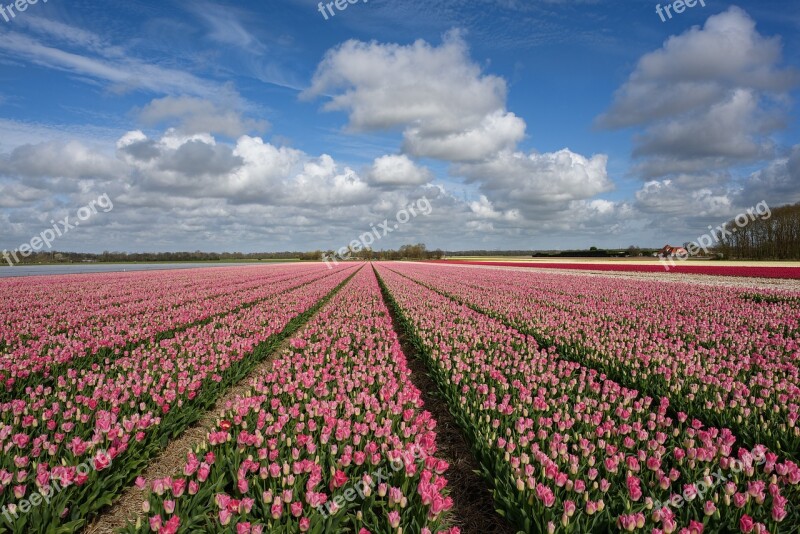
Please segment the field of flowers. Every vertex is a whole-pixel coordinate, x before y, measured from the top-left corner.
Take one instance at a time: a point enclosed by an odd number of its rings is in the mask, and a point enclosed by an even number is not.
[[[763,443],[783,455],[800,462],[800,368],[797,363],[800,350],[800,293],[760,292],[757,296],[736,288],[716,287],[711,292],[705,286],[686,284],[668,286],[658,282],[591,278],[556,274],[460,269],[455,274],[446,269],[403,265],[399,271],[499,318],[516,329],[532,335],[543,345],[557,345],[562,356],[591,366],[623,384],[650,395],[668,397],[673,408],[694,414],[708,424],[730,428],[747,444]]]
[[[205,442],[189,455],[181,476],[153,481],[147,504],[148,520],[128,529],[132,532],[176,532],[179,527],[191,531],[255,533],[270,532],[290,533],[369,532],[376,534],[458,532],[443,526],[445,514],[452,504],[446,493],[448,463],[436,458],[436,423],[422,407],[420,393],[408,379],[409,371],[372,268],[363,268],[290,343],[290,347],[274,362],[272,370],[255,381],[251,393],[230,404]]]
[[[439,260],[440,263],[449,263],[455,265],[475,265],[509,267],[521,267],[554,269],[617,272],[642,273],[665,273],[664,266],[659,264],[639,264],[611,263],[600,260],[595,262],[579,263],[533,262],[471,261],[455,260]],[[678,264],[670,265],[669,272],[676,274],[684,274],[760,278],[800,279],[800,268],[793,266],[782,267],[774,266],[706,265],[695,265],[685,262],[675,262]]]
[[[50,376],[53,367],[75,367],[73,360],[86,357],[116,356],[122,350],[155,336],[166,337],[176,329],[263,299],[274,293],[271,284],[304,283],[299,277],[320,271],[317,267],[284,266],[268,270],[256,268],[236,268],[220,269],[213,273],[202,271],[183,272],[166,277],[159,273],[139,273],[134,276],[118,273],[94,276],[88,279],[72,276],[4,280],[0,303],[4,312],[0,324],[0,387],[0,399],[8,400],[30,385],[41,385],[43,377]],[[90,359],[85,363],[91,366],[98,358]],[[54,296],[54,289],[65,298]]]
[[[88,366],[69,367],[47,384],[29,388],[23,396],[0,403],[0,446],[4,453],[0,461],[0,504],[12,520],[11,531],[70,532],[81,526],[89,515],[110,503],[119,490],[135,477],[155,452],[199,417],[226,388],[240,380],[291,331],[304,321],[304,317],[339,285],[355,272],[353,265],[331,271],[317,266],[293,272],[293,276],[263,280],[241,293],[256,304],[237,308],[229,313],[175,332],[171,337],[154,337],[131,348],[127,344]],[[17,509],[16,503],[54,485],[63,488],[32,513]],[[53,297],[63,289],[53,284],[50,301],[58,308],[61,300]],[[79,473],[76,466],[88,462],[96,468],[88,473]],[[10,528],[7,520],[0,523],[0,530]],[[159,294],[144,297],[155,302]],[[252,271],[259,278],[264,271]]]
[[[427,373],[435,384],[439,422],[462,433],[498,510],[519,532],[579,534],[618,532],[701,534],[745,533],[800,534],[800,292],[700,285],[694,283],[402,262],[366,264],[345,262],[331,270],[317,263],[0,280],[0,532],[78,533],[133,483],[146,491],[140,517],[123,532],[430,534],[477,531],[459,518],[461,489],[442,453],[450,439],[424,405],[414,374]],[[162,450],[201,418],[216,425],[194,444],[182,468],[166,478],[147,480],[141,476]],[[220,397],[232,398],[252,372],[249,388],[218,413],[210,411]]]
[[[471,271],[431,266],[381,265],[377,269],[396,307],[463,429],[468,433],[500,508],[525,532],[606,532],[610,531],[675,532],[800,532],[800,469],[796,463],[760,444],[748,446],[729,429],[710,426],[702,422],[703,411],[692,414],[674,410],[668,397],[652,396],[610,380],[604,373],[559,354],[557,346],[543,346],[533,337],[394,271],[449,280],[451,286],[489,287],[483,295],[500,291],[486,270]]]

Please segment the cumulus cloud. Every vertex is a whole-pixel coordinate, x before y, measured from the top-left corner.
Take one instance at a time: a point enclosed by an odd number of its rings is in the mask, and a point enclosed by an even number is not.
[[[268,126],[268,122],[242,118],[241,112],[216,104],[209,100],[197,97],[185,96],[176,97],[168,96],[160,99],[155,99],[141,109],[138,114],[138,119],[147,125],[152,126],[178,121],[178,129],[187,134],[202,133],[213,133],[225,135],[234,138],[246,133],[264,131]]]
[[[5,208],[13,208],[25,206],[40,200],[42,196],[42,191],[36,188],[27,186],[18,182],[4,184],[0,183],[0,207]]]
[[[232,204],[255,204],[306,207],[358,205],[369,203],[376,193],[367,181],[351,168],[338,163],[328,154],[314,157],[296,149],[275,146],[257,137],[241,136],[234,145],[219,143],[214,137],[207,134],[184,135],[170,129],[160,139],[151,139],[139,131],[130,132],[117,141],[118,156],[130,166],[133,183],[145,190],[175,193],[191,198],[221,198]]]
[[[648,219],[647,226],[659,229],[662,236],[666,232],[685,240],[707,231],[708,225],[717,226],[763,201],[772,206],[776,206],[800,201],[800,145],[795,145],[783,155],[768,162],[763,168],[744,177],[725,171],[698,173],[679,173],[665,179],[648,181],[636,192],[633,206],[637,212]]]
[[[155,140],[149,138],[139,131],[129,132],[117,142],[118,157],[126,163],[139,183],[165,191],[195,191],[198,196],[217,196],[234,193],[237,185],[230,178],[235,170],[243,165],[243,160],[234,154],[230,146],[217,144],[213,137],[207,134],[183,135],[171,129],[159,139]]]
[[[0,174],[17,176],[26,179],[34,179],[48,177],[60,177],[74,179],[93,179],[112,178],[123,169],[115,159],[105,155],[77,141],[62,142],[58,141],[33,144],[28,144],[17,147],[7,154],[0,156]]]
[[[393,186],[421,185],[429,182],[433,179],[433,175],[429,169],[417,166],[407,155],[385,155],[375,160],[368,174],[369,179],[372,183],[380,185]]]
[[[483,194],[478,201],[474,201],[469,204],[472,218],[465,226],[475,231],[496,235],[506,234],[516,236],[517,242],[525,242],[525,238],[536,238],[537,242],[541,239],[555,234],[559,236],[560,247],[566,247],[569,240],[581,240],[588,236],[602,236],[620,235],[626,232],[637,232],[645,221],[629,202],[618,202],[601,199],[567,201],[548,210],[524,213],[517,208],[502,209]],[[533,243],[531,248],[538,248]]]
[[[367,43],[351,40],[328,52],[316,70],[311,86],[303,93],[306,98],[322,95],[330,97],[323,109],[348,113],[350,129],[356,131],[399,130],[403,132],[402,156],[387,156],[376,161],[367,175],[372,183],[386,185],[421,184],[430,179],[414,168],[410,157],[435,159],[452,163],[451,174],[477,186],[482,195],[479,200],[468,203],[469,215],[477,218],[478,229],[525,227],[532,221],[542,221],[543,212],[560,215],[571,208],[571,202],[587,200],[614,188],[606,170],[607,156],[597,155],[588,158],[567,149],[545,154],[520,152],[518,146],[526,134],[526,122],[506,109],[507,87],[504,79],[486,73],[471,59],[467,45],[459,32],[450,32],[438,47],[421,40],[408,45]],[[591,218],[596,214],[583,210]]]
[[[495,158],[479,163],[458,165],[455,171],[469,182],[477,182],[482,192],[504,209],[516,209],[530,216],[546,211],[557,211],[566,207],[571,201],[584,200],[613,189],[613,184],[609,178],[606,169],[607,159],[606,155],[596,155],[588,158],[567,149],[552,153],[526,153],[503,151]]]
[[[433,174],[404,155],[388,155],[376,159],[363,175],[326,154],[315,156],[287,147],[277,147],[257,137],[242,136],[234,143],[221,142],[209,134],[187,135],[171,129],[158,136],[149,136],[140,131],[129,131],[116,142],[116,159],[86,147],[83,161],[106,161],[116,172],[69,187],[52,169],[38,168],[39,178],[14,174],[19,167],[0,178],[6,246],[13,246],[51,218],[65,215],[91,197],[107,192],[115,205],[114,214],[96,221],[96,225],[71,237],[79,250],[82,242],[94,242],[99,249],[168,250],[183,248],[265,250],[339,247],[425,195],[434,207],[430,216],[419,217],[379,244],[386,248],[412,242],[426,242],[435,247],[460,242],[495,247],[498,239],[514,240],[571,228],[584,233],[617,231],[609,213],[624,214],[624,205],[596,200],[572,200],[581,196],[557,194],[549,179],[564,172],[595,181],[604,171],[604,158],[585,159],[574,153],[506,156],[531,161],[517,170],[521,176],[537,170],[532,179],[562,201],[549,211],[532,209],[534,193],[523,188],[523,201],[513,200],[512,180],[475,201],[463,200],[441,184],[431,185]],[[65,240],[61,246],[68,249],[74,242]],[[11,153],[0,156],[3,161],[8,161]],[[51,193],[60,191],[57,200]]]
[[[774,154],[774,141],[758,134],[770,130],[775,121],[760,109],[757,96],[750,90],[736,90],[725,100],[691,116],[662,121],[657,128],[652,128],[636,138],[637,144],[632,155],[645,160],[634,168],[646,176],[656,176],[671,172],[686,172],[722,168],[736,163],[768,158]]]
[[[519,210],[513,209],[504,212],[497,209],[494,205],[485,195],[481,195],[477,201],[470,202],[469,205],[470,210],[480,219],[496,220],[515,221],[519,221],[521,217]]]
[[[669,38],[660,49],[643,56],[625,84],[617,91],[611,109],[597,120],[598,125],[607,128],[637,127],[645,130],[635,138],[634,155],[646,160],[635,168],[644,178],[654,178],[671,174],[724,167],[744,161],[752,161],[772,157],[775,145],[768,136],[786,125],[780,117],[788,93],[800,80],[797,70],[782,67],[782,45],[780,39],[761,35],[749,15],[740,8],[731,7],[727,11],[709,18],[703,27],[693,27],[682,34]]]
[[[278,248],[301,250],[326,244],[340,246],[351,241],[355,231],[364,231],[425,195],[434,202],[441,190],[411,183],[401,191],[376,185],[328,155],[313,156],[296,149],[275,146],[257,137],[242,136],[233,144],[220,142],[209,134],[186,135],[171,129],[156,138],[139,131],[126,132],[116,143],[116,160],[89,149],[77,161],[111,161],[115,175],[64,185],[65,169],[78,176],[90,172],[72,166],[26,167],[22,163],[37,159],[23,148],[0,156],[6,168],[0,176],[0,187],[5,247],[21,242],[43,222],[80,206],[91,195],[108,193],[115,203],[114,215],[97,221],[107,233],[103,234],[88,229],[73,239],[115,244],[102,248],[117,249],[122,242],[128,250],[168,250],[192,244],[191,248],[268,250]],[[423,225],[398,232],[397,238],[422,240]],[[409,169],[425,177],[428,171],[410,163]],[[397,240],[386,240],[386,246],[399,246]],[[70,149],[80,155],[77,142]]]
[[[475,127],[462,131],[447,133],[427,131],[423,128],[411,128],[406,131],[406,137],[403,147],[405,151],[417,157],[426,157],[455,162],[479,161],[493,156],[502,150],[513,149],[525,133],[525,122],[512,113],[499,110],[482,119]]]
[[[451,161],[479,160],[490,156],[502,149],[512,147],[524,137],[525,122],[505,109],[507,90],[505,81],[499,77],[482,73],[481,68],[470,59],[467,45],[459,32],[448,33],[440,47],[435,47],[421,40],[406,46],[373,42],[367,43],[351,40],[328,52],[318,67],[311,85],[302,95],[307,98],[332,93],[330,101],[324,106],[326,110],[348,112],[350,129],[357,131],[404,129],[404,150],[415,156],[425,156]]]
[[[738,197],[739,205],[753,205],[763,200],[773,205],[781,205],[787,203],[792,203],[800,201],[800,145],[795,145],[786,156],[778,158],[768,164],[765,168],[753,173],[745,180],[744,185]]]
[[[354,170],[346,166],[342,168],[328,155],[324,155],[319,158],[307,161],[303,167],[302,171],[291,178],[286,184],[283,199],[294,204],[309,205],[319,207],[342,207],[368,204],[373,198],[374,191],[369,186]]]
[[[755,23],[746,12],[737,7],[731,7],[727,11],[709,18],[703,28],[694,27],[680,35],[670,37],[661,48],[642,57],[628,80],[617,92],[611,110],[599,118],[600,125],[613,128],[646,124],[653,120],[671,116],[726,100],[731,90],[736,88],[779,93],[789,90],[798,82],[797,71],[778,68],[782,58],[782,45],[779,38],[765,37],[758,33]]]
[[[688,176],[682,176],[683,180],[656,180],[648,182],[635,194],[636,200],[636,207],[644,212],[661,217],[674,217],[679,219],[689,215],[696,217],[714,217],[723,219],[731,213],[733,206],[729,193],[724,187],[707,187],[691,188],[685,182],[692,178]]]
[[[658,235],[674,244],[696,239],[700,235],[742,213],[764,200],[775,206],[792,199],[800,199],[796,192],[797,186],[791,191],[783,165],[788,160],[782,160],[771,164],[761,172],[753,174],[750,179],[742,183],[725,174],[689,175],[678,175],[673,179],[648,181],[635,195],[634,209],[648,217],[647,227],[658,229]],[[762,185],[773,186],[777,184],[773,180],[780,183],[777,190],[783,187],[789,193],[782,199],[767,188],[765,197]],[[765,184],[761,180],[772,183]]]

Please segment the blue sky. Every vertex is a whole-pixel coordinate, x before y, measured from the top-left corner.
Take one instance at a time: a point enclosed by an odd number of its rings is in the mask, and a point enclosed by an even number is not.
[[[325,20],[314,1],[296,0],[260,2],[42,1],[0,24],[0,247],[12,249],[104,193],[115,205],[52,244],[58,250],[105,251],[337,249],[424,196],[432,202],[431,214],[413,219],[373,245],[377,249],[422,241],[432,248],[538,249],[595,246],[650,246],[688,241],[763,200],[773,206],[800,201],[800,132],[797,103],[800,73],[800,4],[793,1],[705,2],[661,22],[654,2],[590,0],[358,1]]]

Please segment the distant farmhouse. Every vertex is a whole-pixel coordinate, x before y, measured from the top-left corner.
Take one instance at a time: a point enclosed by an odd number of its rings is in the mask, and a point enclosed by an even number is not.
[[[683,247],[674,247],[670,245],[665,245],[662,249],[656,252],[655,256],[664,258],[681,257],[688,257],[689,255],[688,251]]]

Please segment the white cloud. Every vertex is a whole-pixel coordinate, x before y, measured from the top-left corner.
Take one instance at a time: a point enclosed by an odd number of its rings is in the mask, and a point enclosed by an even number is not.
[[[740,205],[752,206],[763,200],[774,206],[800,201],[800,144],[791,148],[788,154],[769,163],[765,168],[753,173],[745,180],[743,188],[739,195],[738,200]]]
[[[751,161],[770,157],[774,150],[774,142],[758,134],[771,128],[772,118],[767,116],[759,107],[757,96],[751,91],[741,89],[732,92],[727,99],[693,115],[666,120],[637,137],[637,145],[633,156],[649,158],[635,168],[644,175],[655,176],[665,172],[685,172],[723,168],[740,161]]]
[[[395,184],[422,183],[427,179],[412,171],[409,157],[436,159],[452,163],[451,174],[478,185],[482,198],[468,204],[468,214],[494,229],[522,228],[547,216],[559,216],[569,209],[572,202],[588,200],[614,187],[606,172],[607,157],[601,154],[588,158],[566,149],[553,153],[523,153],[517,148],[526,131],[525,121],[506,109],[507,86],[502,78],[485,73],[470,57],[467,45],[459,32],[450,32],[439,47],[421,41],[405,46],[395,44],[365,43],[351,40],[328,52],[316,71],[311,87],[304,93],[305,97],[327,95],[326,111],[347,111],[350,129],[356,131],[403,130],[403,156],[378,160],[368,175],[373,183]],[[587,216],[594,218],[597,214],[585,209]]]
[[[780,39],[762,36],[747,13],[738,7],[731,7],[725,12],[710,17],[703,27],[693,27],[681,35],[670,37],[661,48],[642,57],[627,81],[616,93],[611,109],[598,119],[598,125],[609,128],[638,127],[645,131],[636,137],[634,155],[646,159],[634,169],[647,179],[683,172],[698,172],[727,167],[745,161],[754,161],[772,157],[775,142],[768,136],[786,125],[781,116],[789,92],[800,80],[796,70],[781,67],[782,47]]]
[[[724,219],[733,211],[733,204],[728,191],[720,187],[705,187],[693,188],[688,183],[692,177],[684,176],[682,181],[668,180],[656,180],[648,182],[635,194],[636,200],[636,207],[646,213],[660,217],[683,219],[690,217],[713,217],[717,219]]]
[[[566,149],[557,152],[540,154],[504,151],[495,158],[481,163],[457,165],[455,172],[465,177],[468,182],[478,182],[483,193],[495,203],[505,209],[514,208],[531,217],[542,211],[557,211],[564,208],[570,201],[585,200],[613,189],[613,184],[607,175],[605,155],[596,155],[588,158]]]
[[[373,184],[395,186],[420,185],[430,182],[433,178],[433,175],[428,168],[418,167],[411,159],[404,155],[385,155],[375,160],[368,174],[370,180]]]
[[[284,201],[296,204],[331,208],[358,205],[367,205],[372,201],[375,193],[369,186],[355,171],[348,167],[340,169],[331,156],[324,154],[320,158],[308,161],[304,164],[302,172],[298,173],[287,182],[283,197]]]
[[[782,58],[781,39],[765,37],[757,32],[755,22],[739,7],[731,7],[725,12],[710,17],[703,28],[694,27],[680,35],[670,37],[661,48],[642,57],[628,80],[617,92],[611,109],[600,118],[600,124],[609,127],[620,127],[647,124],[653,120],[672,116],[726,100],[733,89],[744,89],[780,93],[791,89],[799,79],[794,70],[778,68]]]
[[[240,19],[241,17],[231,5],[216,5],[209,2],[201,1],[188,4],[187,8],[207,24],[209,30],[208,37],[219,43],[250,50],[255,49],[262,49],[263,45],[244,27]]]
[[[423,128],[410,128],[406,133],[406,137],[403,147],[405,151],[417,157],[427,157],[456,162],[478,161],[492,157],[502,150],[513,149],[525,135],[525,122],[512,113],[499,110],[482,118],[481,123],[470,129],[446,134],[426,132]]]
[[[13,149],[10,153],[0,156],[0,174],[8,176],[15,176],[28,180],[49,177],[76,179],[112,179],[124,170],[123,166],[117,161],[100,153],[78,141],[63,142],[59,141],[53,141],[44,143],[23,145]]]
[[[183,249],[230,250],[258,250],[328,248],[341,246],[425,195],[433,205],[431,216],[417,217],[378,245],[387,248],[417,241],[444,247],[461,241],[496,246],[497,239],[513,240],[562,229],[582,232],[615,231],[609,215],[599,207],[606,201],[570,201],[577,195],[560,195],[564,202],[546,212],[519,206],[505,198],[517,193],[500,188],[476,202],[464,201],[441,185],[431,186],[432,173],[401,154],[378,158],[364,176],[326,154],[313,156],[292,148],[274,146],[258,137],[242,136],[234,143],[225,143],[208,134],[187,135],[172,129],[155,138],[138,131],[126,132],[116,143],[117,159],[77,143],[67,146],[74,154],[59,153],[70,165],[60,167],[61,175],[67,169],[76,179],[58,177],[56,165],[29,168],[26,176],[12,173],[0,178],[3,209],[0,219],[7,231],[0,246],[16,246],[53,217],[62,217],[94,196],[107,192],[115,205],[114,212],[61,243],[61,247],[87,250],[86,242],[100,249],[165,250]],[[539,156],[542,185],[550,177],[569,172],[594,179],[604,165],[603,158],[587,160],[569,152]],[[106,166],[115,171],[94,179],[80,178]],[[623,213],[619,204],[609,204],[611,211]],[[32,161],[18,156],[24,152],[16,152],[15,161]],[[10,162],[11,152],[0,157]],[[538,160],[536,155],[523,157]]]
[[[421,40],[406,46],[394,44],[366,43],[351,40],[328,52],[318,67],[311,86],[302,96],[309,97],[332,93],[330,101],[324,106],[326,110],[347,111],[349,118],[349,127],[356,131],[388,130],[402,128],[405,132],[405,150],[412,155],[432,157],[450,161],[478,160],[489,157],[501,149],[513,147],[524,137],[525,122],[505,109],[507,86],[502,78],[481,73],[481,68],[470,59],[467,46],[460,34],[452,31],[437,48]]]
[[[498,211],[490,200],[485,195],[481,195],[478,201],[474,201],[469,203],[470,210],[480,219],[500,220],[511,221],[521,221],[521,216],[518,210],[513,209],[505,212]]]
[[[215,133],[234,138],[246,133],[264,131],[269,124],[265,121],[259,121],[243,118],[240,112],[230,107],[216,104],[211,101],[201,98],[186,96],[176,97],[169,96],[159,99],[155,99],[141,109],[138,114],[139,119],[144,123],[150,126],[177,121],[179,125],[179,129],[185,133]]]
[[[113,90],[122,92],[136,89],[167,93],[189,94],[212,98],[220,88],[218,84],[201,79],[191,74],[178,70],[144,62],[130,57],[121,57],[115,54],[109,57],[94,57],[66,51],[15,32],[6,32],[0,42],[0,50],[11,56],[26,60],[39,65],[110,83]]]
[[[312,157],[298,150],[286,147],[277,147],[257,137],[241,136],[233,146],[217,142],[215,138],[206,134],[184,135],[170,129],[160,139],[154,140],[137,131],[126,134],[117,144],[120,157],[130,166],[134,185],[147,191],[163,191],[196,199],[221,198],[232,204],[257,204],[273,206],[297,207],[359,205],[369,204],[377,192],[351,168],[341,166],[328,154]]]

